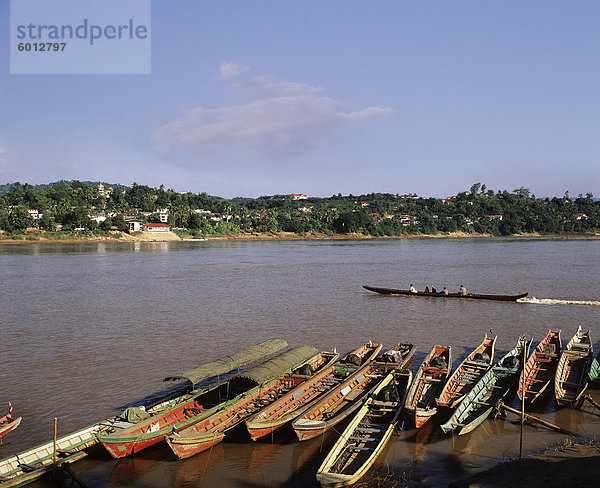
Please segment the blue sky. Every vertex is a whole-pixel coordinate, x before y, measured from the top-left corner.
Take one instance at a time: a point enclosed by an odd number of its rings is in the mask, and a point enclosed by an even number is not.
[[[525,185],[538,197],[591,192],[600,197],[600,2],[594,1],[326,1],[215,1],[180,0],[152,2],[152,75],[9,75],[9,0],[0,0],[0,182],[46,183],[60,179],[100,180],[125,184],[137,183],[230,197],[294,193],[322,196],[384,192],[442,197],[466,190],[475,182],[485,183],[490,190],[512,190]]]

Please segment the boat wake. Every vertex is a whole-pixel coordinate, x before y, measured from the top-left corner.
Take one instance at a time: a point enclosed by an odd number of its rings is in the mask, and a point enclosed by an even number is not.
[[[544,298],[528,297],[519,299],[516,301],[523,303],[543,304],[554,305],[579,305],[596,306],[600,306],[600,301],[594,300],[576,300],[554,299]]]

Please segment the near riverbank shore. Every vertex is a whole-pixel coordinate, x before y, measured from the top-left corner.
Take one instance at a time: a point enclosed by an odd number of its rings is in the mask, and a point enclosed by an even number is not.
[[[450,488],[492,488],[525,486],[529,488],[552,488],[585,487],[598,486],[600,477],[600,443],[596,441],[577,443],[565,441],[564,445],[518,460],[506,462],[462,480],[449,484]]]

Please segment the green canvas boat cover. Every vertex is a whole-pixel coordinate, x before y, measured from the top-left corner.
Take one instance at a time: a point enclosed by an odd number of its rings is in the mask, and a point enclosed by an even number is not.
[[[282,376],[293,369],[300,366],[313,357],[318,354],[318,350],[310,346],[302,345],[293,348],[261,364],[239,374],[238,377],[246,378],[254,381],[260,385],[265,383],[271,380]]]
[[[164,381],[186,379],[195,385],[201,381],[206,379],[224,374],[275,353],[288,346],[287,342],[281,339],[270,339],[217,360],[207,363],[196,368],[179,373],[165,378]]]

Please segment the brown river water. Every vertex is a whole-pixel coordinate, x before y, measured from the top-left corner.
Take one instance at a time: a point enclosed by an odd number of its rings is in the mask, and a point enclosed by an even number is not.
[[[565,343],[580,325],[590,329],[596,352],[600,347],[600,240],[510,239],[408,239],[355,241],[219,242],[40,244],[0,246],[0,380],[0,413],[11,400],[15,415],[24,417],[21,426],[4,438],[0,458],[52,439],[54,417],[58,418],[59,436],[110,416],[150,394],[164,392],[162,378],[272,337],[284,338],[290,345],[307,344],[325,350],[349,351],[368,339],[388,347],[400,341],[411,341],[419,348],[411,367],[415,371],[433,343],[452,345],[454,366],[491,330],[498,335],[497,356],[512,348],[521,333],[539,342],[550,329],[560,329]],[[101,449],[72,466],[87,487],[316,487],[315,473],[337,434],[333,432],[320,439],[300,443],[287,431],[268,439],[254,444],[241,434],[187,460],[176,462],[165,445],[152,448],[131,459],[113,460]],[[438,487],[519,454],[519,427],[514,416],[507,420],[489,420],[469,435],[445,438],[433,424],[420,431],[406,430],[395,437],[378,464],[397,472],[411,468],[411,486]],[[406,289],[412,283],[420,290],[432,285],[456,291],[461,283],[474,292],[504,294],[527,292],[534,298],[524,303],[510,303],[379,296],[362,289],[363,284]],[[581,411],[557,410],[551,400],[539,414],[546,420],[591,436],[600,434],[600,412],[587,405]],[[564,434],[526,426],[523,446],[528,453],[566,439]],[[51,486],[45,482],[36,482],[33,487]],[[600,403],[600,390],[591,393]]]

